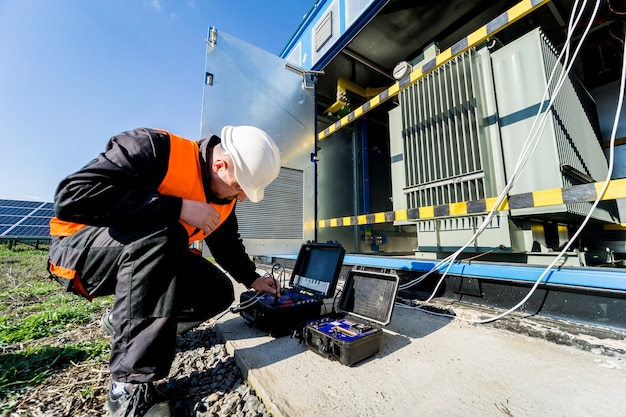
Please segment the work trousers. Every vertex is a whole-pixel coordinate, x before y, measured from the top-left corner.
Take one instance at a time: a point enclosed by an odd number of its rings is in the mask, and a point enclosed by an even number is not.
[[[115,332],[112,342],[110,368],[113,380],[129,382],[147,382],[156,380],[167,376],[175,354],[177,322],[202,322],[225,310],[232,304],[234,297],[232,282],[221,270],[207,260],[189,250],[187,233],[181,224],[177,222],[144,228],[128,229],[87,226],[71,236],[54,239],[50,251],[50,260],[57,265],[64,259],[75,259],[76,265],[61,265],[75,269],[83,286],[90,296],[95,297],[114,294],[115,298],[112,314],[112,321]]]

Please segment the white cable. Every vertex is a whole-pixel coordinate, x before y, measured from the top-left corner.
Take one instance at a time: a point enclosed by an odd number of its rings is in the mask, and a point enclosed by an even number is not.
[[[424,279],[428,275],[440,268],[444,263],[448,263],[445,271],[431,295],[422,305],[431,301],[449,270],[453,262],[463,250],[481,234],[492,219],[495,212],[512,186],[517,180],[518,174],[523,170],[538,144],[538,139],[548,120],[549,111],[565,80],[583,43],[591,27],[599,6],[599,1],[597,1],[591,18],[571,59],[568,64],[569,49],[573,28],[577,26],[578,22],[582,16],[586,2],[585,0],[579,12],[575,13],[578,1],[574,6],[568,27],[568,35],[562,51],[557,60],[557,64],[553,68],[542,97],[536,118],[525,142],[522,151],[510,180],[491,211],[472,238],[462,247],[453,254],[441,261],[428,272],[417,279],[403,285],[399,289],[405,289]],[[560,259],[582,231],[599,201],[601,194],[589,212],[578,231],[570,240],[564,249],[544,271],[536,281],[534,286],[524,299],[514,307],[500,315],[482,322],[495,320],[519,308],[534,292],[536,288],[543,278]],[[546,109],[542,112],[543,104],[548,93],[554,75],[564,54],[565,58],[562,68],[549,103]],[[610,179],[613,164],[611,159],[608,177]],[[608,179],[603,189],[602,195],[608,186]],[[540,126],[534,135],[535,126]],[[543,113],[543,118],[539,116]]]
[[[569,56],[571,40],[574,30],[582,17],[587,0],[584,0],[580,10],[574,19],[575,13],[578,3],[578,1],[574,4],[568,25],[567,36],[562,50],[557,59],[557,63],[552,70],[542,97],[540,101],[540,106],[530,131],[532,133],[540,121],[539,125],[549,119],[545,116],[541,118],[537,117],[542,113],[543,104],[549,94],[549,89],[557,69],[559,67],[558,63],[563,59],[563,64],[555,86],[555,91],[559,91],[560,87],[567,77],[569,71],[567,70],[568,62],[573,64],[577,51],[569,62]],[[525,142],[513,172],[516,177],[521,171],[530,157],[534,152],[536,145],[529,148],[528,143],[538,142],[539,135],[537,134],[529,141]],[[552,94],[552,99],[543,114],[547,115],[557,94]],[[581,45],[585,35],[584,34],[579,45]],[[544,131],[542,126],[541,131]]]
[[[528,149],[535,149],[537,143],[535,138],[539,138],[548,119],[548,112],[566,77],[568,72],[564,63],[554,92],[546,110],[542,112],[543,103],[549,92],[549,88],[561,58],[566,54],[566,60],[569,55],[569,45],[573,31],[582,16],[587,1],[584,0],[579,13],[574,13],[579,1],[576,1],[568,26],[568,35],[563,50],[557,59],[557,65],[554,66],[544,91],[536,117],[523,146],[524,150],[519,157],[513,173],[508,183],[500,194],[496,203],[486,218],[478,229],[465,245],[460,248],[454,253],[436,264],[428,273],[409,283],[404,284],[399,288],[406,289],[447,263],[447,267],[442,277],[433,294],[426,302],[430,301],[436,292],[439,286],[447,274],[452,264],[456,259],[485,229],[494,217],[496,210],[508,194],[509,191],[517,180],[519,172],[524,168],[532,153],[528,154]],[[540,122],[541,130],[535,131],[538,119]],[[528,142],[536,144],[532,147],[528,146]],[[582,41],[578,45],[582,45]]]
[[[523,169],[538,144],[538,139],[543,131],[546,123],[549,119],[549,111],[562,86],[586,35],[591,26],[592,21],[591,19],[569,64],[564,63],[556,85],[550,101],[545,111],[541,112],[545,98],[549,91],[550,84],[559,62],[558,61],[551,73],[550,79],[547,84],[535,120],[523,147],[524,151],[519,158],[511,178],[492,209],[485,220],[470,240],[458,250],[433,267],[433,269],[438,269],[443,263],[448,262],[448,265],[445,271],[432,294],[424,303],[429,302],[433,298],[448,272],[452,264],[459,254],[481,234],[492,219],[497,209],[518,178],[519,174]],[[569,57],[569,44],[572,33],[582,15],[583,11],[582,9],[573,20],[574,9],[568,27],[568,35],[564,48],[559,57],[559,61],[565,52]],[[599,5],[599,0],[594,11],[594,17]],[[538,130],[534,130],[536,126],[539,126]],[[529,149],[533,149],[529,154]],[[582,7],[586,4],[585,0]],[[529,142],[532,146],[528,146]]]
[[[427,313],[442,316],[455,318],[475,324],[483,324],[497,320],[507,315],[521,307],[532,295],[545,276],[551,271],[554,266],[563,256],[568,251],[572,244],[584,229],[589,220],[591,215],[596,208],[608,188],[613,171],[614,165],[614,156],[615,140],[621,112],[626,84],[626,40],[625,38],[623,55],[620,92],[618,98],[613,126],[610,139],[609,152],[609,163],[607,175],[602,188],[598,194],[589,212],[581,224],[579,228],[557,256],[543,272],[538,278],[529,292],[518,304],[506,311],[500,314],[484,320],[473,320],[462,318],[448,314],[431,312],[418,307],[417,308]],[[590,22],[594,20],[596,8]]]
[[[578,4],[577,0],[574,5],[568,26],[567,37],[563,49],[557,59],[557,64],[553,67],[542,96],[537,114],[523,146],[523,150],[519,157],[514,170],[509,181],[499,196],[494,206],[480,226],[468,242],[452,254],[440,261],[427,273],[410,282],[403,284],[399,289],[405,289],[414,285],[422,280],[445,264],[448,265],[442,277],[432,294],[425,303],[429,302],[433,298],[448,272],[452,264],[463,251],[482,233],[492,220],[498,208],[517,180],[520,172],[522,171],[530,157],[536,148],[540,135],[545,127],[552,104],[567,77],[571,64],[566,66],[569,55],[569,46],[574,29],[582,17],[587,0],[584,0],[579,12],[575,13]],[[549,93],[551,83],[559,63],[565,53],[565,60],[563,65],[551,99],[545,111],[542,111],[543,104]],[[588,30],[588,28],[580,42],[574,57],[575,57]],[[534,131],[539,122],[540,131]],[[529,147],[528,143],[535,144]],[[573,57],[571,63],[573,64]]]

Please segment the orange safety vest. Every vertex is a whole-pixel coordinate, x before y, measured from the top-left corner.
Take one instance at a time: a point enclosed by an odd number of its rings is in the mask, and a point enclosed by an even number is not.
[[[205,202],[206,200],[202,178],[202,173],[199,155],[199,147],[198,142],[185,139],[167,132],[170,137],[170,153],[167,173],[158,189],[161,194],[181,197],[185,199]],[[209,203],[220,215],[220,219],[216,228],[223,223],[232,211],[237,199],[233,199],[229,204],[223,204]],[[187,224],[181,221],[181,222],[188,232],[190,245],[195,241],[204,239],[207,235],[203,230]]]
[[[184,199],[206,202],[206,196],[204,192],[199,154],[199,147],[198,142],[189,140],[172,134],[166,131],[162,131],[170,136],[170,153],[168,163],[168,169],[165,177],[158,188],[161,194],[180,197]],[[53,216],[50,222],[50,235],[55,236],[70,236],[83,228],[87,225],[61,220]],[[237,199],[233,199],[229,204],[222,204],[208,203],[221,215],[217,227],[223,223],[232,211]],[[207,236],[203,230],[180,221],[187,231],[190,244]]]

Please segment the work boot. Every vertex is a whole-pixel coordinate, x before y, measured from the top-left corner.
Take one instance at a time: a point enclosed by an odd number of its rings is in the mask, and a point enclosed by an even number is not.
[[[115,332],[113,327],[112,320],[112,312],[105,312],[101,318],[100,323],[101,329],[110,336],[113,337]]]
[[[157,390],[151,382],[145,383],[130,383],[112,382],[107,401],[107,406],[110,416],[115,417],[172,417],[174,413],[169,402],[166,397]]]

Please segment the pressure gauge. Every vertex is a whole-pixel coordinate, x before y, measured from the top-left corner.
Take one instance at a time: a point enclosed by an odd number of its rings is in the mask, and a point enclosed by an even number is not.
[[[397,80],[399,80],[403,78],[407,75],[412,71],[412,68],[410,64],[406,61],[401,61],[394,67],[393,72],[393,77]]]

